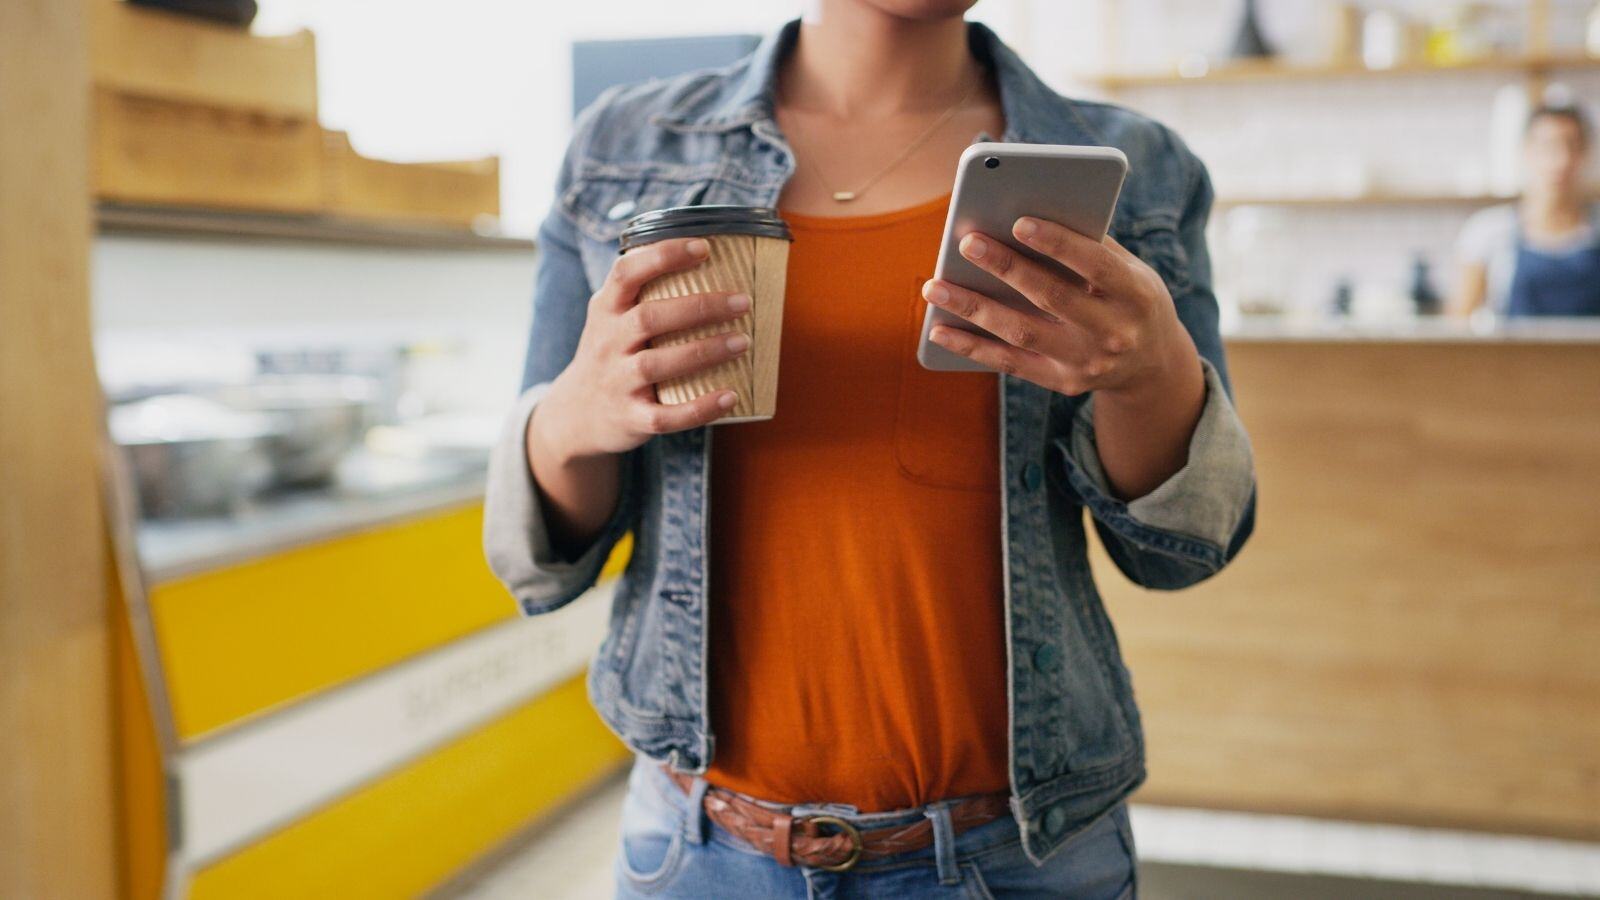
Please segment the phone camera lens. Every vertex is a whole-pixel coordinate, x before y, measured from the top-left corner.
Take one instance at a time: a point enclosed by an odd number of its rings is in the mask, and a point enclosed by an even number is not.
[[[985,167],[991,169],[997,168],[1000,164],[1000,160],[993,156],[985,158],[984,163]]]

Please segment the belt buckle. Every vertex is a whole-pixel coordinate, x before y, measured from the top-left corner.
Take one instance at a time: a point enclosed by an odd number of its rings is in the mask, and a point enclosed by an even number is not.
[[[842,872],[853,868],[861,858],[864,846],[862,835],[858,828],[852,823],[839,817],[828,815],[805,816],[802,821],[807,821],[820,825],[831,825],[850,836],[852,846],[851,853],[843,862],[831,865],[818,865],[816,868],[832,872]]]

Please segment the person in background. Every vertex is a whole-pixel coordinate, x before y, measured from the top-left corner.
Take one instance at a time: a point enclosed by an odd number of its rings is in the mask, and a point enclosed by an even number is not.
[[[1485,307],[1503,316],[1600,316],[1600,205],[1586,202],[1583,176],[1592,141],[1590,126],[1580,107],[1547,105],[1536,108],[1529,118],[1524,145],[1526,185],[1520,202],[1487,208],[1474,214],[1463,228],[1457,245],[1460,269],[1452,311],[1463,318]]]
[[[553,611],[589,590],[619,537],[633,529],[633,550],[610,595],[610,628],[587,677],[597,712],[637,755],[621,817],[617,897],[1132,897],[1136,855],[1125,798],[1144,780],[1143,740],[1131,682],[1086,559],[1085,509],[1118,567],[1142,586],[1173,591],[1209,578],[1235,556],[1253,526],[1254,468],[1248,438],[1231,403],[1204,233],[1213,191],[1203,164],[1170,129],[1126,109],[1059,96],[989,29],[962,17],[974,0],[819,0],[737,64],[610,89],[580,115],[542,231],[524,392],[494,450],[486,492],[483,541],[491,567],[529,616]],[[706,240],[669,238],[617,256],[626,217],[656,206],[724,204],[777,206],[795,234],[788,268],[776,417],[708,430],[725,409],[716,391],[685,404],[661,405],[652,385],[748,352],[722,335],[647,349],[650,337],[733,318],[751,301],[722,291],[638,304],[641,285],[707,258]],[[1038,258],[974,231],[960,250],[1051,315],[1040,318],[931,276],[959,156],[981,134],[1007,141],[1121,146],[1131,162],[1112,236],[1101,242],[1027,216],[1010,227]],[[925,301],[946,307],[994,336],[937,328],[934,339],[997,372],[927,372],[914,358]]]

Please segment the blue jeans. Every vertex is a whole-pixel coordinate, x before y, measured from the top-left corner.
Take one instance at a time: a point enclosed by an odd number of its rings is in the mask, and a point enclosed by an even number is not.
[[[839,815],[865,829],[907,823],[927,817],[935,819],[935,843],[931,847],[864,862],[841,874],[799,865],[786,867],[711,821],[702,808],[669,779],[657,763],[641,756],[633,765],[623,809],[619,850],[615,866],[617,897],[708,898],[914,898],[933,897],[1119,900],[1136,896],[1136,855],[1125,804],[1119,804],[1068,840],[1042,867],[1035,867],[1024,855],[1014,819],[1008,815],[950,837],[942,804],[896,812],[861,814],[837,805],[795,806],[795,814],[824,813]],[[695,800],[705,781],[697,778]]]

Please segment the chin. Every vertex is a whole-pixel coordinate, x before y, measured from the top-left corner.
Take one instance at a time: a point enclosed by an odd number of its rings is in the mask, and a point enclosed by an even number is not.
[[[977,0],[857,0],[863,4],[876,9],[886,14],[899,18],[918,21],[931,21],[959,17],[976,4]]]

